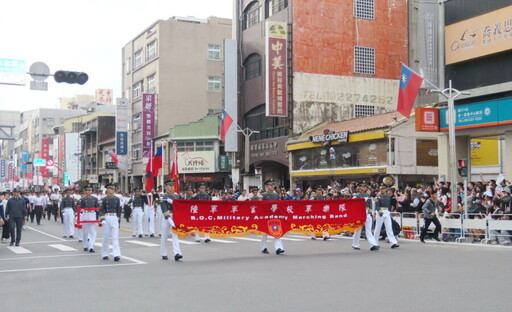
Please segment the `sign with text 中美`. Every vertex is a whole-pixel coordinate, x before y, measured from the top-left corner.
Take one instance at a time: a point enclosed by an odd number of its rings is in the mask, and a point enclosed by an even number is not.
[[[173,200],[173,219],[179,236],[186,236],[197,230],[204,233],[208,233],[213,237],[243,236],[253,234],[268,234],[275,237],[281,237],[291,231],[302,235],[320,234],[325,231],[332,235],[347,231],[355,231],[362,227],[366,218],[366,208],[364,199],[352,199],[317,201],[313,200],[269,201],[213,201]]]
[[[271,21],[266,21],[266,80],[266,116],[285,117],[288,115],[288,99],[287,95],[288,91],[288,60],[287,35],[288,37],[287,23]]]
[[[215,172],[215,151],[202,151],[200,152],[178,152],[178,170],[180,174],[195,173],[210,173]]]
[[[505,51],[512,49],[512,6],[508,6],[503,8],[462,21],[445,27],[445,53],[446,65],[452,64],[480,57]]]
[[[152,140],[155,135],[155,111],[156,109],[155,94],[143,94],[142,97],[142,112],[141,110],[142,118],[141,130],[142,138],[142,143],[143,157],[149,157],[153,153],[152,148]]]

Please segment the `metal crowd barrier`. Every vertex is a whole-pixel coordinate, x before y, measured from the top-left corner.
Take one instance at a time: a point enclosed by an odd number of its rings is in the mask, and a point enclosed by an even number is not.
[[[454,213],[450,214],[437,215],[441,225],[440,239],[444,241],[467,242],[479,242],[487,244],[495,242],[504,245],[512,245],[512,215],[503,215],[503,214],[487,216],[483,214],[466,214]],[[392,217],[401,226],[401,237],[408,239],[417,239],[424,224],[424,219],[422,214],[417,214],[413,212],[404,212],[406,213],[393,212]],[[508,220],[494,220],[496,216],[502,217],[507,216],[511,218]],[[431,223],[428,229],[435,229],[435,225]]]

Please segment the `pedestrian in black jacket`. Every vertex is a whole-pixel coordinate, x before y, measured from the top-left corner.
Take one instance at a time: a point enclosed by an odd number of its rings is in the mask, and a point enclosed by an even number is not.
[[[20,192],[19,189],[14,189],[13,195],[7,202],[5,213],[6,218],[11,224],[10,232],[11,238],[10,246],[14,245],[19,246],[21,238],[21,234],[23,225],[25,220],[28,216],[27,205],[24,198],[20,196]]]

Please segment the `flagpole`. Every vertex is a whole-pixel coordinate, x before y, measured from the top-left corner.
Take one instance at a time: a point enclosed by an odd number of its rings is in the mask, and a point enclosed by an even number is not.
[[[150,146],[151,148],[149,162],[150,160],[150,173],[151,171],[150,178],[153,179],[152,181],[154,185],[154,178],[152,173],[153,171],[153,159],[154,149],[153,140],[151,140],[151,144]]]
[[[165,140],[162,139],[161,142],[162,154],[162,158],[161,162],[162,162],[161,166],[162,170],[161,171],[162,173],[160,179],[160,184],[162,187],[162,192],[164,189],[163,190],[164,181],[164,177],[165,169],[164,165],[165,153],[165,149],[164,144]]]

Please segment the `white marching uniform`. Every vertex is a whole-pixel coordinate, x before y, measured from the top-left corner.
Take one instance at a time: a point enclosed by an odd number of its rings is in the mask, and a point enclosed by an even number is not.
[[[367,212],[366,214],[365,229],[366,238],[371,248],[375,246],[378,246],[376,242],[375,238],[372,232],[373,218],[373,202],[371,198],[364,195],[355,196],[358,198],[365,198],[366,202]],[[360,249],[360,238],[362,229],[354,232],[353,238],[352,247],[356,249]]]
[[[155,208],[153,204],[153,198],[152,194],[148,194],[148,204],[144,205],[143,219],[142,223],[143,227],[143,231],[145,235],[154,235],[155,231]]]
[[[379,246],[379,241],[381,229],[383,224],[384,224],[387,236],[391,245],[394,248],[398,246],[398,242],[393,232],[392,225],[391,217],[389,209],[391,202],[391,197],[384,195],[377,201],[376,205],[376,209],[378,209],[378,213],[376,215],[376,222],[374,236],[376,241],[376,245]]]
[[[109,253],[109,241],[112,237],[113,255],[115,260],[121,257],[121,254],[119,242],[119,219],[121,215],[121,210],[120,199],[115,196],[107,196],[102,199],[102,204],[99,210],[100,220],[102,221],[103,233],[101,255],[103,258],[108,257]]]
[[[170,233],[172,238],[173,253],[177,262],[181,256],[181,253],[178,236],[172,232],[172,227],[174,227],[174,223],[172,217],[172,203],[173,199],[181,199],[181,195],[173,193],[175,194],[168,193],[160,197],[161,199],[159,206],[163,217],[162,217],[160,225],[161,225],[161,239],[160,252],[161,256],[167,258],[167,240]],[[180,257],[176,258],[178,254]]]
[[[67,196],[62,198],[60,204],[60,208],[62,212],[63,237],[74,237],[74,222],[75,214],[76,210],[75,205],[73,198]]]
[[[133,196],[130,202],[131,202],[132,210],[132,235],[135,236],[139,235],[143,235],[143,208],[145,205],[145,201],[143,197],[141,196]]]

